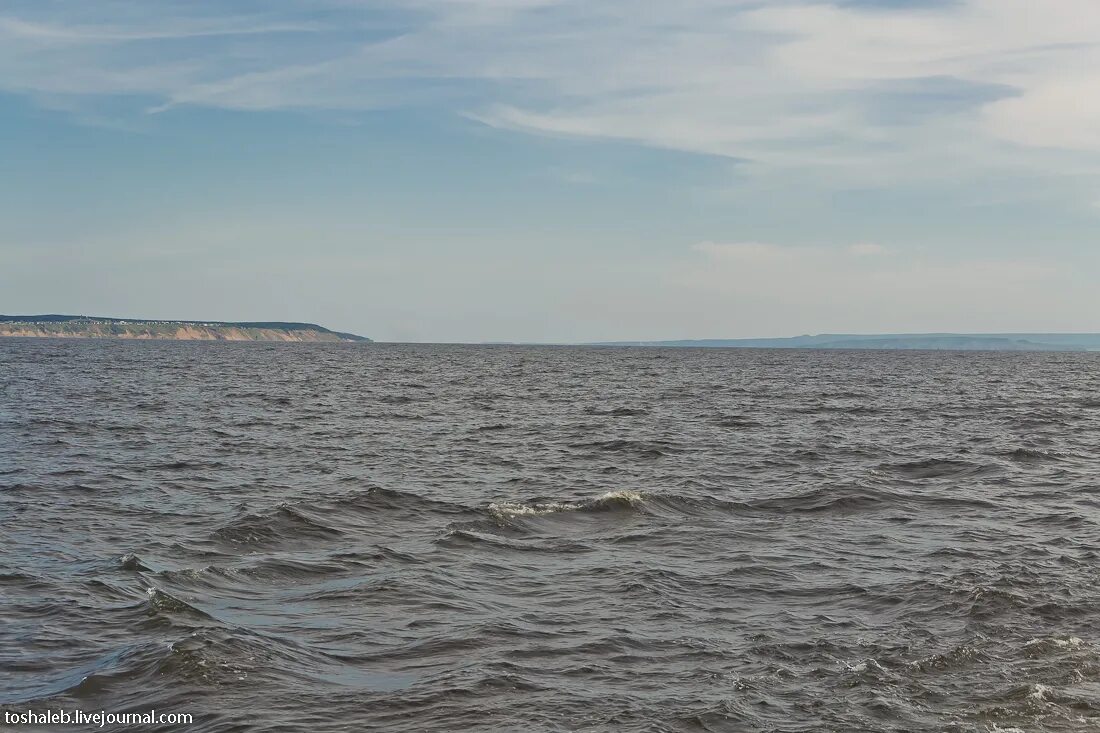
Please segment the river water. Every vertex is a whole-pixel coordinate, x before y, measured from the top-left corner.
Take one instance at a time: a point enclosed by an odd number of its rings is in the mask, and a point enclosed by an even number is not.
[[[863,352],[350,344],[312,345],[6,339],[0,350],[0,711],[188,712],[193,724],[152,729],[199,731],[1025,731],[1080,731],[1100,728],[1100,470],[1100,354]]]

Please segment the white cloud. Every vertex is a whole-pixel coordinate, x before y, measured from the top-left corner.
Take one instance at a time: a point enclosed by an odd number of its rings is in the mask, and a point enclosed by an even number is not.
[[[144,0],[116,0],[95,23],[71,7],[23,5],[23,14],[0,17],[0,89],[37,95],[139,95],[153,111],[186,104],[242,109],[374,109],[433,98],[490,125],[535,133],[627,141],[648,146],[749,160],[757,174],[779,171],[820,179],[823,186],[989,178],[1004,173],[1065,171],[1068,180],[1100,173],[1100,5],[1090,0],[971,0],[888,9],[811,0],[690,0],[666,4],[625,0],[435,0],[301,3],[276,0],[259,16],[219,14],[168,1],[152,10]],[[1082,153],[1071,165],[1040,152],[1049,147]]]
[[[1062,148],[1072,150],[1100,150],[1100,73],[1090,76],[1044,81],[1017,97],[999,101],[988,106],[984,111],[984,122],[991,132],[1001,138],[1025,145]]]

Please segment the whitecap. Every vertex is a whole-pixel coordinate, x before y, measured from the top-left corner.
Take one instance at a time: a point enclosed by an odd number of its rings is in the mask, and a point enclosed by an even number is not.
[[[855,664],[854,665],[848,662],[844,663],[847,671],[859,673],[870,671],[886,671],[874,658],[869,658]]]
[[[1028,696],[1029,698],[1041,701],[1045,701],[1048,695],[1054,691],[1050,686],[1037,683],[1031,686],[1031,691]]]
[[[608,492],[598,497],[594,503],[601,504],[620,502],[627,503],[631,505],[635,505],[643,502],[644,498],[640,493],[628,490],[621,490]]]
[[[628,490],[619,490],[607,492],[593,499],[576,502],[534,502],[530,503],[510,502],[495,502],[488,505],[487,509],[490,514],[499,520],[527,516],[540,516],[558,513],[580,511],[588,509],[604,509],[622,506],[636,507],[644,502],[643,494]]]
[[[538,516],[568,511],[574,511],[578,509],[578,505],[556,502],[526,504],[509,502],[489,504],[488,509],[489,513],[501,519],[523,516]]]
[[[1074,636],[1062,638],[1034,638],[1025,643],[1025,647],[1032,647],[1042,645],[1050,644],[1060,648],[1066,648],[1075,649],[1081,646],[1085,643],[1082,639]]]

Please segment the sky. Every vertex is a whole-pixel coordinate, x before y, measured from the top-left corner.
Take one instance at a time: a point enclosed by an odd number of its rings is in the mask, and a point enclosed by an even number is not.
[[[0,7],[0,313],[64,313],[153,318],[309,321],[387,341],[549,342],[786,336],[806,333],[1100,331],[1100,4],[1094,0],[88,0],[6,0]]]

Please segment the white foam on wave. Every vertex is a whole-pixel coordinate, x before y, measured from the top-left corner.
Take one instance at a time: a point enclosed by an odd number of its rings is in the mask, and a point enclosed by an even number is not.
[[[644,497],[638,492],[628,490],[609,491],[593,499],[574,502],[539,502],[531,503],[509,502],[495,502],[488,505],[487,509],[490,514],[500,519],[528,516],[540,516],[565,512],[578,511],[594,507],[605,507],[616,504],[626,504],[632,506],[636,506],[644,502]]]
[[[844,662],[847,671],[851,672],[860,673],[871,671],[886,671],[874,658],[869,658],[853,665],[849,662]]]
[[[1045,700],[1049,694],[1053,692],[1053,688],[1042,684],[1037,683],[1032,686],[1028,696],[1029,698],[1039,700]]]
[[[596,498],[596,503],[605,503],[621,501],[633,505],[644,502],[643,496],[638,492],[627,490],[620,490],[606,493]]]
[[[1032,647],[1040,645],[1050,644],[1060,648],[1077,649],[1085,643],[1082,639],[1074,636],[1062,638],[1038,638],[1032,639],[1025,643],[1025,647]]]
[[[578,509],[579,505],[555,502],[527,504],[507,502],[489,504],[488,509],[489,513],[495,516],[505,518],[524,516],[538,516],[568,511],[574,511]]]

